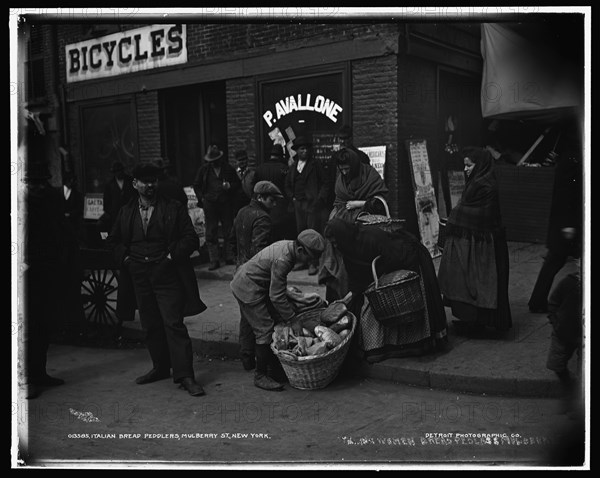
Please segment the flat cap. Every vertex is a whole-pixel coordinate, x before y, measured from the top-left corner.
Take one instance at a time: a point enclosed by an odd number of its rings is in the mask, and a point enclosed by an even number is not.
[[[321,234],[313,229],[305,229],[299,233],[297,239],[298,243],[304,247],[311,255],[317,256],[321,254],[325,249],[325,241]]]
[[[266,195],[270,195],[276,197],[282,198],[284,197],[280,189],[273,183],[269,181],[264,180],[256,183],[254,187],[253,192],[256,194]]]

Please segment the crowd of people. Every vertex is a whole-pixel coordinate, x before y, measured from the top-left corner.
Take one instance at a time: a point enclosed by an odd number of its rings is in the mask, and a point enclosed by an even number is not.
[[[485,149],[473,146],[462,151],[466,184],[460,201],[448,216],[445,242],[438,273],[428,251],[416,236],[404,230],[391,231],[358,222],[362,214],[383,214],[389,190],[381,176],[369,162],[368,156],[351,144],[352,130],[345,125],[340,132],[343,142],[340,149],[324,160],[313,158],[311,137],[302,135],[293,140],[294,161],[286,159],[286,149],[275,143],[263,163],[249,167],[246,150],[236,152],[233,166],[219,145],[210,145],[192,185],[199,205],[205,212],[208,270],[220,269],[222,263],[236,266],[230,290],[240,309],[239,340],[243,369],[254,372],[254,386],[271,391],[282,390],[286,377],[269,347],[275,324],[284,323],[300,334],[295,318],[299,314],[288,293],[288,274],[303,268],[325,286],[327,303],[353,294],[349,309],[359,320],[353,349],[369,362],[444,351],[449,336],[445,306],[450,309],[458,331],[488,326],[504,332],[513,326],[508,294],[509,269],[507,243],[500,213],[499,196],[492,155]],[[136,163],[129,176],[122,162],[112,163],[113,178],[105,185],[104,212],[97,227],[108,233],[106,244],[119,268],[117,311],[138,310],[153,367],[135,380],[141,385],[170,378],[193,396],[205,395],[201,384],[196,381],[192,361],[192,344],[183,318],[205,311],[189,256],[201,247],[187,210],[188,198],[168,161]],[[66,250],[64,244],[76,245],[81,239],[82,198],[72,174],[63,174],[63,197],[47,184],[48,172],[31,169],[27,178],[28,240],[26,287],[44,292],[54,305],[50,276],[62,264],[73,264],[64,269],[74,298],[79,285],[77,254]],[[375,278],[401,269],[418,274],[424,306],[422,315],[409,325],[379,321],[365,293]],[[62,314],[46,306],[41,310],[37,299],[28,301],[27,378],[34,386],[56,386],[63,382],[44,371],[50,323],[43,315],[71,317],[81,323],[79,302],[72,300],[70,313]],[[548,301],[549,286],[537,284],[530,308],[552,310],[557,325],[571,319],[574,310],[566,296],[580,291],[576,277]],[[581,330],[557,326],[548,363],[569,388],[573,382],[564,367],[564,357],[576,350]],[[35,244],[41,229],[46,240],[55,240],[56,248]],[[568,300],[571,308],[561,309],[560,300]],[[30,399],[40,391],[31,390]]]

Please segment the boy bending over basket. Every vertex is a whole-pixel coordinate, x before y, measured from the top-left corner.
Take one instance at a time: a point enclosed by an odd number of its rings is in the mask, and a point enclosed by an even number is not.
[[[273,354],[270,348],[273,330],[276,322],[282,322],[293,327],[294,333],[301,334],[301,325],[293,322],[295,313],[286,293],[287,289],[287,277],[297,263],[305,263],[309,260],[318,261],[325,248],[325,241],[319,233],[312,229],[306,229],[299,234],[296,240],[284,240],[276,242],[260,251],[248,261],[237,269],[230,285],[232,292],[238,303],[241,315],[251,325],[256,341],[256,367],[254,381],[255,386],[270,391],[283,390],[283,386],[271,376],[269,376],[267,368],[279,368],[278,359]]]

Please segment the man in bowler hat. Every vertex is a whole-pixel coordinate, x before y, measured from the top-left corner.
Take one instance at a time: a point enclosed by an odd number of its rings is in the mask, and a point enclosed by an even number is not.
[[[322,232],[324,225],[322,221],[327,204],[329,193],[328,177],[320,162],[312,158],[312,143],[307,136],[299,136],[294,140],[293,147],[297,154],[297,158],[287,174],[285,187],[287,196],[292,199],[295,213],[297,231],[300,232],[306,229],[313,229],[318,232]],[[318,261],[311,257],[308,267],[308,275],[316,275],[318,268]],[[298,269],[307,266],[299,263]]]
[[[133,170],[133,186],[139,194],[120,210],[107,241],[114,252],[116,262],[121,269],[116,307],[135,298],[153,367],[148,373],[137,378],[136,383],[142,385],[169,378],[173,369],[173,380],[193,396],[205,395],[202,386],[196,382],[194,374],[192,344],[184,320],[185,316],[195,315],[205,310],[206,306],[200,298],[196,279],[190,257],[193,251],[199,249],[199,241],[185,206],[175,200],[156,194],[156,188],[160,172],[158,167],[151,163],[138,163]],[[132,288],[135,294],[133,298],[129,292]]]

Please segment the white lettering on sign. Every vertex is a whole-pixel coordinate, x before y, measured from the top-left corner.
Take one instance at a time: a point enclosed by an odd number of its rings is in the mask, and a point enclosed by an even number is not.
[[[376,170],[380,175],[383,180],[384,178],[384,174],[386,155],[386,146],[384,145],[382,146],[362,147],[357,149],[362,151],[368,155],[371,164]]]
[[[272,110],[267,110],[263,113],[263,117],[269,128],[279,119],[295,111],[313,111],[324,115],[330,119],[335,124],[338,120],[337,115],[344,109],[334,101],[327,98],[319,94],[313,98],[312,94],[300,94],[289,96],[276,102],[275,107],[275,117]]]
[[[65,49],[66,73],[67,82],[75,82],[119,75],[178,64],[187,63],[187,52],[186,25],[182,24],[172,25],[153,25],[67,45]]]

